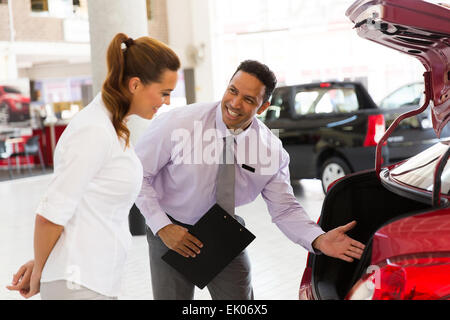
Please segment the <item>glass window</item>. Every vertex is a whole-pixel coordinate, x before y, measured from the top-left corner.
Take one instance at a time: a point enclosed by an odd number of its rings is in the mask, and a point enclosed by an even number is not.
[[[298,92],[295,96],[295,109],[297,114],[300,115],[304,115],[310,113],[314,113],[315,111],[315,104],[314,104],[320,92],[316,91],[300,91],[302,92]]]
[[[339,113],[343,113],[352,112],[358,110],[359,105],[355,91],[353,88],[341,88],[331,89],[322,88],[318,89],[299,91],[295,96],[295,110],[298,115],[303,115],[317,113],[330,113],[334,112]]]
[[[424,97],[424,83],[413,83],[415,84],[410,84],[402,87],[396,90],[392,93],[383,99],[380,103],[380,107],[384,109],[392,109],[410,105],[414,106],[415,105],[419,106],[421,103],[421,101]]]
[[[152,20],[152,1],[150,0],[146,0],[146,6],[147,14],[147,18],[148,20]]]
[[[51,17],[64,19],[73,17],[74,14],[83,18],[87,17],[87,0],[30,0],[31,7],[31,11],[34,16]]]
[[[75,17],[79,17],[83,19],[88,19],[88,15],[87,0],[73,0],[73,12]]]
[[[48,0],[31,0],[31,9],[33,12],[37,12],[48,11]]]
[[[326,92],[318,101],[315,108],[315,113],[331,113],[335,111],[335,109],[331,98],[329,94],[329,92]]]
[[[339,89],[330,90],[329,93],[332,97],[332,102],[336,108],[336,112],[344,113],[347,112],[353,112],[358,110],[359,108],[358,100],[354,88],[343,88]]]
[[[288,103],[290,89],[288,86],[283,88],[276,88],[273,93],[271,100],[271,104],[268,109],[265,110],[262,114],[257,116],[261,121],[267,121],[276,120],[276,119],[289,117],[288,114],[289,112],[287,108],[289,101]]]

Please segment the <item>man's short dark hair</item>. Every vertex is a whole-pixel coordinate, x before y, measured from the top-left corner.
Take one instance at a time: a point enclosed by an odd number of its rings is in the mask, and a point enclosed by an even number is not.
[[[269,69],[266,65],[254,60],[246,60],[241,62],[237,69],[233,75],[232,79],[238,71],[242,71],[253,75],[259,79],[265,86],[265,92],[263,98],[263,103],[268,101],[276,85],[277,81],[275,74]]]

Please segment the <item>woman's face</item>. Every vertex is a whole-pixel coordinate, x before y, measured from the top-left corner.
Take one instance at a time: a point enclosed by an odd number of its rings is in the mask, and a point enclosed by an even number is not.
[[[132,99],[128,115],[135,114],[145,119],[151,119],[157,111],[163,104],[170,105],[170,95],[177,83],[178,75],[176,71],[168,70],[163,72],[160,82],[155,82],[148,84],[144,84],[136,77],[131,78],[129,81],[129,89],[132,94]]]

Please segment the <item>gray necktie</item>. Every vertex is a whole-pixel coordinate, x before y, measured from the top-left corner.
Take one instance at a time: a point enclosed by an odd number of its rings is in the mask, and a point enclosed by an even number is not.
[[[222,155],[220,159],[219,167],[216,182],[216,202],[225,210],[232,216],[234,217],[235,205],[235,168],[234,145],[234,136],[227,136],[224,140]]]

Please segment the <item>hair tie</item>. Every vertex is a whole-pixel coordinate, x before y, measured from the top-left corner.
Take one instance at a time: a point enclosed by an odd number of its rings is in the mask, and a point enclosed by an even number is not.
[[[134,40],[130,37],[124,41],[125,44],[128,49],[131,45],[135,44],[134,43]]]

